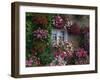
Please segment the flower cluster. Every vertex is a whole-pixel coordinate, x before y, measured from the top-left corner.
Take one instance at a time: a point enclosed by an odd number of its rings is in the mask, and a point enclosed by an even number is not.
[[[64,50],[68,52],[68,51],[72,51],[73,53],[73,47],[72,42],[66,41],[64,41]]]
[[[60,49],[61,49],[68,52],[69,51],[73,51],[73,49],[72,42],[70,41],[66,41],[68,40],[64,41],[60,40],[58,42],[54,42],[52,45],[52,47],[54,47]]]
[[[70,28],[72,24],[72,19],[71,21],[70,16],[64,16],[56,15],[58,16],[54,16],[53,23],[56,28],[60,29],[65,28],[63,29]]]
[[[53,48],[57,48],[58,49],[53,52],[55,58],[50,64],[50,65],[55,66],[67,65],[72,64],[82,64],[89,63],[87,51],[85,50],[83,49],[85,48],[81,48],[75,49],[74,50],[72,42],[68,41],[59,41],[58,43],[54,44],[53,43]]]
[[[65,24],[63,23],[65,23],[63,19],[60,15],[58,15],[54,17],[53,23],[55,27],[59,29],[63,28]]]
[[[80,49],[77,49],[75,53],[78,58],[83,58],[87,57],[87,51],[86,51],[82,48],[78,48]]]
[[[53,48],[54,48],[58,49],[53,52],[55,59],[49,64],[51,65],[55,66],[54,65],[56,66],[67,65],[69,61],[69,59],[73,57],[73,47],[71,42],[67,41],[63,41],[59,40],[59,42],[55,44],[53,44]],[[67,60],[66,61],[66,59],[67,59]]]
[[[72,56],[73,58],[73,53],[71,52],[67,52],[60,50],[62,51],[58,51],[54,52],[54,58],[55,56],[54,60],[50,63],[50,66],[57,66],[68,65],[70,63]]]
[[[26,60],[26,66],[28,67],[32,67],[34,65],[35,66],[39,66],[40,64],[40,59],[33,55],[34,56],[28,57],[30,58]]]
[[[34,31],[33,32],[33,36],[37,38],[38,39],[43,39],[47,38],[48,34],[48,31],[43,29],[39,29],[41,28],[38,29]]]
[[[26,38],[27,38],[26,41],[26,67],[39,66],[48,66],[46,65],[53,66],[59,66],[68,65],[81,64],[85,64],[89,63],[89,27],[87,26],[82,27],[81,25],[81,21],[80,20],[75,18],[75,15],[53,14],[34,14],[33,13],[29,16],[27,16],[26,20],[27,24],[26,34],[27,35]],[[54,40],[52,42],[51,40],[52,32],[52,29],[57,30],[58,30],[56,34],[55,32]],[[68,32],[68,40],[71,36],[71,40],[73,41],[65,41],[66,35]],[[64,34],[62,33],[59,34],[59,30],[58,29],[61,29],[61,31],[64,30]],[[74,38],[76,43],[74,45]],[[56,29],[54,29],[55,27]],[[77,39],[77,43],[76,41]]]
[[[32,58],[28,58],[30,59],[26,60],[26,66],[31,67],[33,63],[33,62]]]
[[[37,16],[34,20],[34,16],[33,18],[33,22],[40,25],[47,25],[48,24],[48,20],[46,16]]]

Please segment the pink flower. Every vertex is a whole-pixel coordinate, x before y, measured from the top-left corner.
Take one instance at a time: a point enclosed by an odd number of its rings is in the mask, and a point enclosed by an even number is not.
[[[26,66],[27,66],[31,67],[33,63],[33,60],[31,58],[28,60],[26,60]]]
[[[87,51],[86,51],[83,49],[79,48],[76,52],[76,56],[80,58],[82,57],[86,57],[87,55]]]
[[[54,22],[53,22],[55,27],[61,29],[59,28],[63,28],[65,24],[63,23],[65,23],[62,17],[58,15],[59,16],[55,16],[54,18]]]
[[[48,34],[48,31],[47,30],[39,29],[41,28],[37,29],[37,30],[33,32],[33,36],[37,38],[38,39],[43,39],[47,38]]]

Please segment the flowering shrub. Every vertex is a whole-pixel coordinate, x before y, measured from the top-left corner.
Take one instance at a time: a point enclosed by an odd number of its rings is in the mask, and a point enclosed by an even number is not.
[[[76,50],[75,53],[76,57],[76,61],[75,64],[88,64],[89,62],[89,57],[87,53],[87,51],[86,51],[82,48],[80,48]]]
[[[56,49],[61,49],[68,52],[69,51],[73,51],[73,49],[72,42],[59,40],[57,44],[57,42],[54,42],[52,45],[52,47],[58,48]]]
[[[59,66],[66,65],[81,64],[85,64],[89,63],[89,27],[82,27],[82,25],[80,25],[80,21],[78,19],[76,20],[75,15],[56,14],[52,14],[30,13],[26,13],[26,65],[27,67],[38,66]],[[72,38],[70,39],[74,40],[75,38],[75,42],[78,43],[79,44],[74,44],[70,41],[65,40],[65,39],[68,34],[68,40],[70,37],[70,33]],[[52,35],[52,29],[57,30],[58,30],[57,33],[54,34],[54,40],[53,42],[51,37]],[[61,29],[61,32],[63,29],[64,33],[63,35],[62,31],[59,35],[59,32],[60,30],[57,29]],[[75,20],[76,22],[72,22]],[[58,38],[62,37],[61,38],[61,39]],[[68,32],[69,34],[66,33]],[[56,29],[54,29],[55,27]],[[74,39],[73,38],[74,35]],[[77,42],[76,41],[77,39]]]
[[[87,55],[87,51],[83,50],[85,49],[80,48],[78,49],[77,49],[75,53],[78,58],[85,58]]]
[[[85,49],[83,48],[74,49],[73,46],[72,42],[66,41],[59,41],[59,43],[53,44],[53,47],[57,49],[56,51],[55,49],[54,53],[53,51],[55,59],[49,64],[54,66],[55,64],[55,66],[62,65],[75,64],[82,64],[89,63],[87,51],[83,50]]]
[[[73,47],[71,42],[67,41],[60,41],[60,39],[58,43],[54,43],[53,46],[53,47],[57,49],[53,51],[55,52],[53,52],[55,58],[52,62],[52,63],[49,64],[52,65],[66,65],[70,62],[72,57],[73,57]]]
[[[43,39],[47,38],[48,34],[48,31],[47,30],[39,29],[41,28],[38,29],[33,32],[33,36],[37,38],[38,39]]]

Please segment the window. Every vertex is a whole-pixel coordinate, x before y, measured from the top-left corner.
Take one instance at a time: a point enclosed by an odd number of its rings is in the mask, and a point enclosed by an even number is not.
[[[61,30],[54,29],[53,31],[52,29],[52,42],[57,42],[60,38],[60,40],[64,41],[66,37],[65,31]]]
[[[55,41],[57,40],[57,34],[52,34],[52,40]]]
[[[64,31],[60,31],[60,33],[59,40],[60,38],[63,42],[64,40]]]

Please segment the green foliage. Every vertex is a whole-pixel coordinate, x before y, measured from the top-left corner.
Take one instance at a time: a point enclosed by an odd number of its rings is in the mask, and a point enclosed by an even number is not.
[[[36,50],[34,51],[38,51],[36,52],[41,54],[45,49],[46,47],[47,46],[45,41],[34,40],[36,41],[34,42],[33,43],[33,48]]]
[[[82,35],[78,36],[77,41],[78,39],[79,45],[81,48],[84,44],[84,39],[85,41],[84,35],[80,34]]]
[[[26,57],[29,57],[31,54],[32,42],[33,42],[32,33],[32,20],[31,22],[32,18],[32,14],[30,13],[26,13]]]
[[[52,63],[53,57],[54,59],[53,54],[51,54],[50,48],[46,48],[44,52],[43,53],[38,55],[38,58],[39,56],[41,63],[44,65],[48,65],[51,61]]]
[[[44,65],[46,65],[50,63],[53,59],[53,55],[50,50],[51,42],[51,37],[52,23],[52,16],[53,15],[49,14],[46,16],[48,20],[48,24],[46,25],[39,25],[33,22],[33,17],[42,15],[44,14],[37,14],[33,13],[35,14],[27,12],[26,15],[26,58],[30,57],[32,54],[32,50],[34,47],[35,51],[37,51],[38,54],[37,57],[40,58],[40,62]],[[43,30],[44,29],[48,30],[48,37],[42,41],[41,40],[37,40],[37,39],[33,37],[33,31],[37,30],[40,26]],[[34,63],[33,67],[35,65]]]

